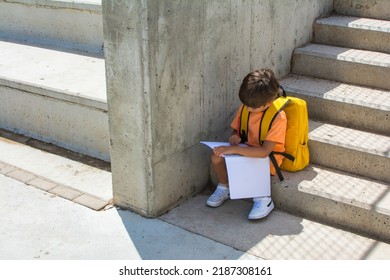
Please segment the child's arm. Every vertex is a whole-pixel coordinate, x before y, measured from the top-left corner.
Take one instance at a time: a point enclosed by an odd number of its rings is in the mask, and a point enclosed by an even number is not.
[[[273,150],[276,143],[271,141],[264,141],[263,145],[258,147],[254,147],[252,146],[248,147],[238,146],[221,146],[214,148],[213,153],[219,156],[230,154],[236,154],[248,157],[263,158],[267,157]]]

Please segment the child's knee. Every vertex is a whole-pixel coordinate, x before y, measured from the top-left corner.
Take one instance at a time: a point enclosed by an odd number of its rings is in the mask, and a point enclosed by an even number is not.
[[[221,164],[225,162],[224,158],[220,156],[218,156],[213,153],[211,157],[211,161],[213,165],[217,165]]]

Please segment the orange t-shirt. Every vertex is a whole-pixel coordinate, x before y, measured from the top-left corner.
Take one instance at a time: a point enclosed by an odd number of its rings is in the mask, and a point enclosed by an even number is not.
[[[273,122],[271,128],[267,134],[265,140],[274,142],[275,144],[273,151],[278,152],[285,152],[285,138],[287,122],[287,119],[284,111],[281,111],[276,117]],[[263,115],[263,111],[259,113],[251,113],[249,117],[248,128],[248,141],[245,143],[251,146],[260,146],[259,140],[259,136],[260,122]],[[232,129],[239,131],[240,117],[242,106],[242,104],[237,112],[235,117],[231,124]],[[275,155],[276,160],[279,166],[282,164],[283,156],[276,154]],[[270,163],[271,174],[275,176],[276,172],[272,163]]]

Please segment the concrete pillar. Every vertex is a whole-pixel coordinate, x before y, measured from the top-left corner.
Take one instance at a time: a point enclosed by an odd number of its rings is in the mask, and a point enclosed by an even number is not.
[[[292,1],[198,0],[171,1],[167,0],[113,0],[103,2],[103,20],[105,43],[106,69],[111,145],[111,156],[114,196],[115,205],[129,208],[147,217],[155,217],[165,212],[187,197],[200,191],[209,180],[209,150],[199,144],[199,140],[225,140],[230,122],[239,103],[237,95],[239,86],[244,76],[253,69],[264,67],[272,67],[280,78],[289,72],[291,54],[294,48],[310,41],[313,19],[331,10],[331,0],[310,1],[306,0]],[[290,16],[304,14],[304,17]]]

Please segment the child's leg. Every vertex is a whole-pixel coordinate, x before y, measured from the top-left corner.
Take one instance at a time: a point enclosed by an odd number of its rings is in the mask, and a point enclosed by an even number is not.
[[[223,202],[229,199],[228,179],[226,166],[225,161],[226,160],[222,157],[217,156],[213,154],[211,158],[211,161],[217,177],[218,181],[219,182],[217,187],[213,194],[209,197],[206,203],[209,206],[213,207],[217,207],[223,204]]]
[[[214,154],[212,154],[211,159],[212,164],[217,177],[219,183],[227,186],[228,184],[228,178],[226,165],[224,157],[221,157]]]

